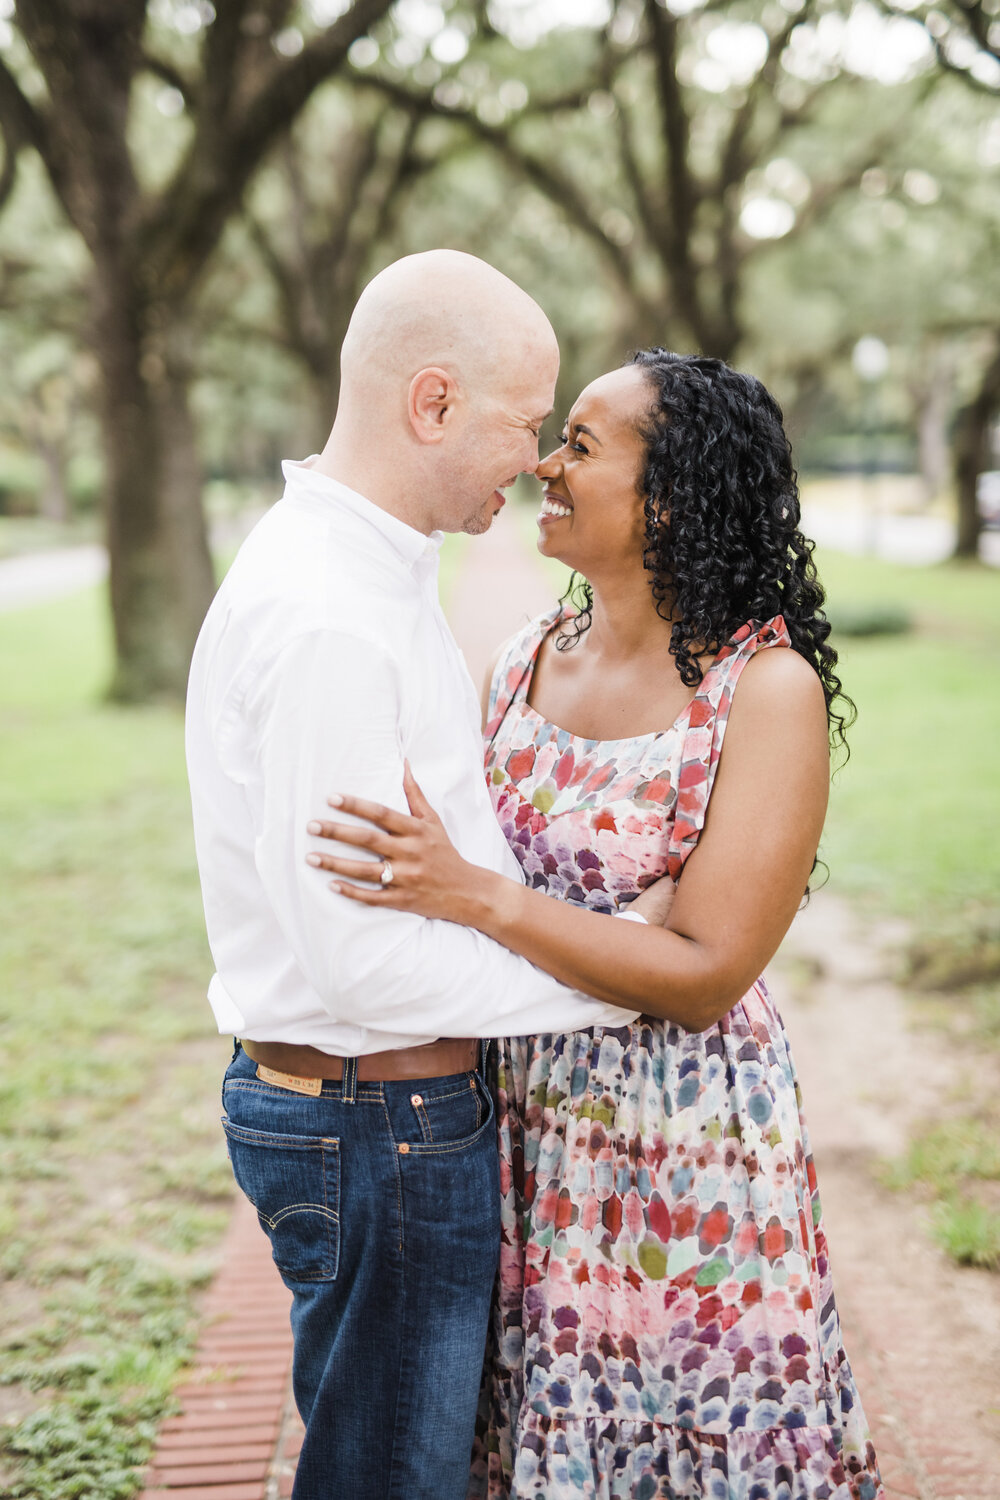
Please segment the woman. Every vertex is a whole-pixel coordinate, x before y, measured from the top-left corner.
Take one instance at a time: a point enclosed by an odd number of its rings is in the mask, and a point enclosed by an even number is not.
[[[761,384],[718,361],[652,349],[586,388],[574,407],[561,445],[536,471],[545,484],[538,546],[588,579],[581,613],[561,608],[521,631],[500,653],[486,700],[486,768],[497,815],[527,877],[523,887],[461,861],[411,778],[410,818],[344,797],[335,804],[372,819],[372,828],[328,824],[325,832],[392,861],[392,885],[373,886],[370,863],[325,857],[344,896],[471,924],[586,992],[642,1009],[632,1027],[501,1041],[499,1083],[504,1245],[471,1495],[570,1497],[710,1497],[714,1500],[875,1500],[883,1489],[841,1339],[813,1170],[783,1025],[760,975],[784,935],[807,886],[826,810],[830,739],[842,744],[846,715],[810,548],[798,529],[798,495],[780,411]],[[664,875],[677,885],[666,928],[597,922]]]

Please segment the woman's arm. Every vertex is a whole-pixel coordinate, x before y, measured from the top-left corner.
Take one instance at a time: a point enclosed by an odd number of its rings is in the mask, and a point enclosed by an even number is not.
[[[471,925],[579,990],[700,1031],[713,1024],[748,990],[774,954],[799,905],[811,870],[826,810],[829,770],[825,705],[820,681],[810,665],[790,649],[761,652],[746,666],[734,698],[704,830],[685,868],[665,929],[611,921],[461,860],[411,777],[408,788],[413,818],[344,797],[330,802],[365,818],[380,813],[376,828],[326,823],[309,829],[363,847],[392,862],[393,883],[384,887],[336,884],[345,896]],[[338,857],[310,856],[339,875],[370,881],[372,867]]]

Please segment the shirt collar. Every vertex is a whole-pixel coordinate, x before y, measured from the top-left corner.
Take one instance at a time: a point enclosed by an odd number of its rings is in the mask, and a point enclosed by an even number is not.
[[[410,569],[419,574],[435,569],[445,533],[438,530],[426,535],[405,523],[345,484],[313,469],[317,454],[303,461],[285,460],[281,464],[285,485],[284,498],[299,502],[319,502],[325,507],[352,514],[379,532]]]

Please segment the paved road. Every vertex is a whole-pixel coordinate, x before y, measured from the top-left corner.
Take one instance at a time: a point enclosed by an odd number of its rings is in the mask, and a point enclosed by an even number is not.
[[[51,549],[0,560],[0,612],[6,612],[67,595],[101,582],[106,578],[108,569],[107,552],[103,546],[94,544],[69,548]]]
[[[955,541],[955,526],[943,517],[870,512],[859,507],[855,509],[828,506],[806,500],[803,505],[802,531],[821,546],[857,555],[869,553],[891,561],[913,565],[938,563],[951,556]],[[989,565],[1000,567],[1000,531],[990,531],[983,534],[980,544],[980,559]]]
[[[0,560],[0,614],[68,595],[104,581],[108,572],[107,551],[103,545],[90,544],[71,547],[41,550]],[[211,526],[212,548],[217,552],[233,551],[248,533],[262,512],[258,510],[247,510],[236,515],[222,518]]]

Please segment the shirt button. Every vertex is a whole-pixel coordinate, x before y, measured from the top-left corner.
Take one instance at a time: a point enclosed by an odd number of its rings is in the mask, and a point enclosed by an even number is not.
[[[398,1154],[408,1154],[410,1150],[409,1144],[404,1142],[398,1146]]]
[[[419,1107],[423,1105],[423,1097],[418,1093],[416,1093],[411,1096],[411,1104],[415,1107]]]

